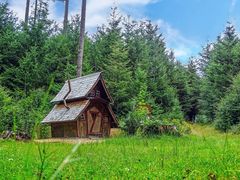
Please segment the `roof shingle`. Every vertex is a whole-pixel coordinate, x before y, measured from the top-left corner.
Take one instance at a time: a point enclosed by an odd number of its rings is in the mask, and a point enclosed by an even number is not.
[[[82,101],[68,103],[69,110],[63,105],[65,104],[59,104],[54,106],[54,107],[51,111],[44,119],[42,122],[42,123],[46,123],[59,122],[73,121],[78,117],[89,104],[89,100],[86,100]]]
[[[77,78],[73,79],[70,80],[71,87],[71,91],[69,95],[66,98],[66,100],[78,99],[79,98],[84,97],[86,96],[97,81],[99,78],[101,74],[101,72],[96,72],[98,73],[95,73]],[[66,95],[69,90],[67,80],[64,85],[60,91],[51,102],[53,102],[55,103],[63,101],[64,96]]]

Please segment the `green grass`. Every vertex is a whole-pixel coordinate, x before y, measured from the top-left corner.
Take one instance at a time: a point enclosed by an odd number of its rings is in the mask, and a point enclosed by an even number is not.
[[[221,134],[208,127],[204,127],[195,125],[193,128],[193,135],[181,137],[176,137],[164,136],[156,138],[120,137],[109,139],[101,143],[80,145],[79,147],[57,176],[58,179],[147,179],[204,179],[216,177],[220,179],[240,179],[240,136]],[[69,155],[75,145],[69,144],[57,143],[39,144],[31,142],[0,141],[0,179],[50,179],[65,157]]]

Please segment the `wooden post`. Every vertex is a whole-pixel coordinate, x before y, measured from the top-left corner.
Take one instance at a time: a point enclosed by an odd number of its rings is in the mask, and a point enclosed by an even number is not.
[[[101,118],[100,131],[102,138],[103,136],[103,128],[104,118],[103,120],[104,117],[102,113],[100,114],[102,115]]]
[[[111,127],[110,116],[108,119],[108,137],[110,137],[111,133]]]
[[[25,15],[25,23],[27,26],[28,23],[29,15],[30,1],[31,0],[26,0],[26,4]]]
[[[51,128],[51,137],[52,139],[54,134],[53,129],[53,124],[50,124]]]
[[[85,27],[86,11],[86,0],[82,0],[82,6],[80,28],[79,46],[78,54],[77,65],[77,77],[81,77],[82,75],[82,69],[83,59],[84,43]]]
[[[88,111],[85,112],[86,124],[86,137],[88,137],[88,114],[87,113]]]
[[[77,136],[79,139],[80,135],[79,125],[80,121],[79,123],[80,120],[78,118],[77,123]]]

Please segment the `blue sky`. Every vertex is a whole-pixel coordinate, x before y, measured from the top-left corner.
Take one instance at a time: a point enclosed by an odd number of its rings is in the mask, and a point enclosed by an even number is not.
[[[163,34],[166,40],[167,47],[174,50],[176,57],[185,64],[190,56],[196,56],[200,51],[202,46],[206,44],[209,41],[214,41],[217,37],[223,31],[227,21],[231,21],[236,27],[238,31],[240,23],[240,0],[88,0],[87,9],[87,30],[92,31],[98,26],[105,22],[110,11],[111,6],[116,5],[118,6],[122,14],[127,15],[131,15],[133,19],[149,19],[160,26],[160,30]],[[49,0],[50,6],[50,17],[61,23],[63,18],[63,2],[55,2]],[[17,16],[23,19],[24,16],[25,0],[7,0],[10,4],[10,8],[17,13]],[[70,16],[80,12],[80,8],[81,0],[70,0]],[[6,0],[0,0],[0,2],[5,2]]]

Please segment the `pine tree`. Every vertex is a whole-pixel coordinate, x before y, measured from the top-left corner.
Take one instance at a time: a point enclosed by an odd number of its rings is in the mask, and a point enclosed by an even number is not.
[[[211,53],[213,49],[214,45],[211,43],[207,43],[207,45],[202,48],[202,52],[199,53],[200,57],[197,60],[197,67],[200,75],[203,76],[204,74],[205,69],[207,66],[211,57]]]
[[[199,105],[200,87],[200,78],[197,74],[197,69],[196,64],[194,60],[190,60],[187,70],[188,70],[188,86],[187,84],[188,92],[187,98],[188,102],[188,108],[186,112],[187,119],[193,122],[197,121],[196,120],[196,117],[199,111]]]
[[[124,27],[123,32],[123,36],[128,53],[129,66],[133,76],[135,76],[135,72],[140,65],[143,69],[144,67],[142,66],[145,66],[148,58],[149,56],[149,48],[144,37],[145,36],[142,36],[140,32],[142,31],[141,27],[139,27],[139,23],[138,23],[135,21],[131,20],[130,16],[129,18],[125,18],[123,22]]]
[[[240,91],[240,74],[235,77],[233,83],[233,84],[226,95],[223,99],[222,98],[219,104],[218,103],[217,116],[216,127],[221,130],[225,131],[229,130],[232,126],[240,124],[240,105],[239,107],[240,99],[240,95],[239,97]]]
[[[235,68],[233,50],[239,40],[236,33],[234,26],[228,23],[224,32],[223,35],[219,37],[217,42],[215,43],[207,66],[204,71],[205,76],[203,77],[201,89],[201,110],[204,115],[211,121],[215,120],[216,108],[217,110],[217,105],[221,98],[225,96],[227,90],[231,84],[234,73]]]
[[[129,101],[131,85],[131,79],[132,79],[130,70],[128,66],[129,62],[127,56],[128,51],[125,47],[122,37],[121,29],[120,24],[123,17],[119,16],[116,8],[113,8],[110,15],[110,19],[107,26],[100,28],[95,36],[96,40],[95,42],[94,53],[95,51],[93,65],[96,69],[104,72],[104,76],[108,87],[112,93],[113,98],[115,102],[114,110],[118,115],[122,115],[129,111]]]

